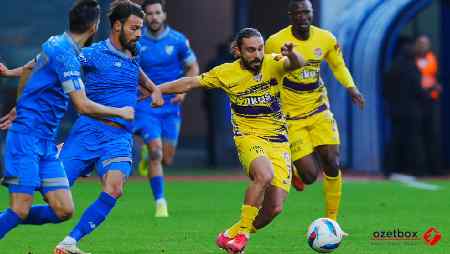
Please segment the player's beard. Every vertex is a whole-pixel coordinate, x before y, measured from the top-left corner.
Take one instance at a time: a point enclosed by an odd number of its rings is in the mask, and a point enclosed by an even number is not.
[[[259,60],[247,61],[246,59],[242,58],[241,59],[241,60],[245,68],[252,71],[256,73],[259,73],[261,69],[262,65],[262,63],[263,59]],[[252,65],[254,63],[258,63],[260,64],[256,66]]]
[[[122,26],[119,36],[119,40],[123,48],[130,51],[132,55],[132,56],[136,56],[137,54],[136,42],[132,43],[134,41],[130,40],[127,40],[123,27]]]
[[[155,34],[160,31],[164,29],[165,26],[164,23],[154,22],[148,24],[148,28],[150,29],[151,33]],[[155,26],[155,29],[154,26],[151,24],[157,24],[160,26]]]
[[[89,47],[94,41],[95,34],[92,35],[87,39],[84,45],[85,47]]]

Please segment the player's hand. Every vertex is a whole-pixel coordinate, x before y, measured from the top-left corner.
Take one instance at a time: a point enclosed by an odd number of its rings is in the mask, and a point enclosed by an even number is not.
[[[286,42],[288,43],[285,43],[281,49],[281,55],[286,56],[287,56],[293,53],[294,44],[290,42]]]
[[[9,71],[7,67],[2,63],[0,63],[0,76],[8,76],[8,71]]]
[[[16,108],[14,107],[13,109],[0,119],[0,130],[7,130],[11,126],[13,122],[16,118]]]
[[[126,120],[134,120],[135,115],[134,108],[129,106],[124,107],[120,108],[120,112],[121,116],[120,117]]]
[[[161,92],[158,87],[152,92],[151,96],[152,100],[152,107],[161,107],[164,103],[164,98],[163,100]]]
[[[138,100],[144,100],[150,97],[151,97],[151,93],[150,91],[146,89],[141,86],[138,86],[139,94]]]
[[[184,94],[176,94],[176,96],[175,97],[171,99],[171,103],[174,104],[180,104],[185,100],[186,94],[187,93],[182,93]]]
[[[353,87],[348,89],[348,92],[351,97],[353,103],[357,105],[358,105],[359,108],[363,109],[365,105],[365,101],[364,97],[356,87]]]

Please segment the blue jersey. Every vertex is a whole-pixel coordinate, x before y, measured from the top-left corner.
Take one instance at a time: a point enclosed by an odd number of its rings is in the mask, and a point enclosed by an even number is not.
[[[144,71],[156,85],[166,82],[172,81],[184,76],[185,66],[191,64],[196,61],[196,56],[190,47],[188,39],[184,35],[169,27],[166,27],[165,31],[157,38],[151,35],[147,28],[144,27],[143,31],[143,35],[140,40],[141,48],[141,66]],[[149,112],[154,111],[178,110],[180,104],[171,104],[170,101],[175,95],[164,95],[165,105],[161,108],[151,108],[150,100],[145,100],[138,103],[137,111]]]
[[[135,107],[137,102],[137,89],[139,82],[140,72],[139,61],[139,57],[130,57],[126,54],[116,49],[108,39],[90,46],[92,47],[83,48],[79,58],[83,68],[83,72],[86,85],[86,95],[93,101],[107,106],[116,107],[121,107],[128,106]],[[127,129],[131,131],[131,122],[118,117],[111,117],[108,119],[123,126]]]
[[[36,63],[32,72],[25,86],[23,93],[19,99],[16,107],[17,113],[17,117],[10,129],[10,130],[34,136],[45,139],[55,139],[56,137],[60,122],[67,109],[68,103],[68,93],[83,89],[83,83],[80,76],[80,64],[77,57],[80,50],[78,46],[67,33],[50,37],[46,42],[42,44],[41,52],[35,59]]]

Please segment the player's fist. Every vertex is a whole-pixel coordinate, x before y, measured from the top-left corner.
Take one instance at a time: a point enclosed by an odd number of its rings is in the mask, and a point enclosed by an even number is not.
[[[8,68],[2,63],[0,63],[0,76],[6,76],[8,71]]]
[[[152,100],[152,107],[161,107],[164,103],[164,99],[162,97],[161,91],[156,87],[153,91],[151,96]]]
[[[180,104],[185,100],[186,94],[184,93],[182,94],[176,94],[176,96],[175,97],[171,99],[171,103],[174,104]]]
[[[285,43],[281,49],[281,53],[283,56],[287,56],[293,53],[293,49],[294,47],[293,43],[289,42],[288,42],[286,43]]]
[[[365,104],[365,99],[364,97],[356,87],[352,87],[348,89],[348,92],[351,97],[353,103],[357,105],[362,109],[364,108]]]
[[[124,107],[120,108],[120,112],[121,118],[125,119],[126,120],[133,120],[135,116],[134,108],[129,106]]]
[[[13,122],[16,118],[16,108],[14,107],[13,109],[0,119],[0,130],[7,130],[11,126]]]

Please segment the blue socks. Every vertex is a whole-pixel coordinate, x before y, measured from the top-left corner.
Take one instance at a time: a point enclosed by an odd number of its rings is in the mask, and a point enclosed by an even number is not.
[[[150,184],[153,194],[155,200],[164,199],[164,177],[162,176],[155,176],[150,179]]]
[[[88,234],[95,230],[105,219],[108,215],[116,203],[116,199],[107,193],[102,192],[97,200],[89,207],[85,210],[79,222],[69,235],[69,236],[78,241]]]
[[[4,239],[3,238],[10,230],[14,228],[22,222],[22,221],[18,215],[12,210],[11,209],[7,209],[6,211],[0,214],[0,239]]]
[[[48,223],[58,223],[62,221],[56,216],[56,215],[52,209],[52,208],[47,205],[35,205],[37,206],[32,206],[29,212],[29,217],[24,220],[23,220],[21,224],[36,225],[40,225]]]

